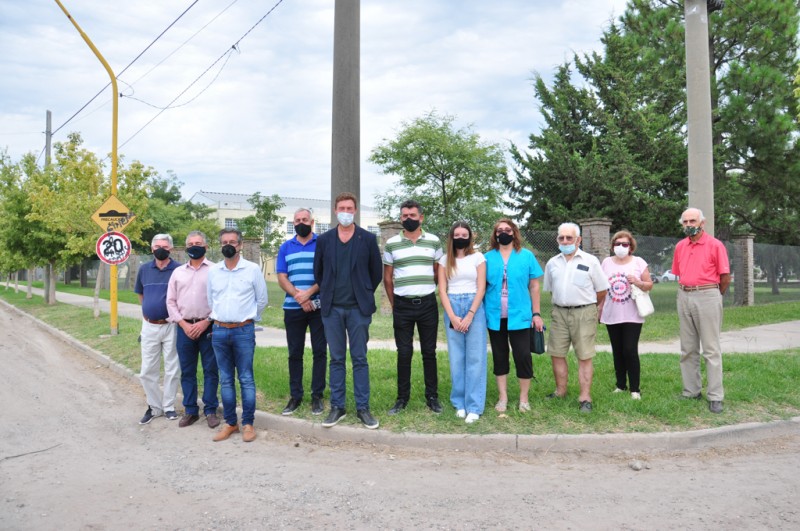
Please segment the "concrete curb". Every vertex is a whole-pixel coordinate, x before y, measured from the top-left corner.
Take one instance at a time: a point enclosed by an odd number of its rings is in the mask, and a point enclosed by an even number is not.
[[[260,429],[272,430],[307,438],[344,442],[402,447],[480,452],[501,452],[530,454],[565,453],[589,453],[601,455],[629,454],[639,452],[667,452],[695,450],[711,447],[715,448],[755,442],[770,438],[800,433],[800,416],[787,420],[758,423],[749,423],[683,432],[588,434],[547,434],[543,435],[491,434],[486,435],[397,433],[381,430],[370,430],[356,426],[336,426],[328,429],[321,426],[321,419],[315,422],[273,414],[256,410],[254,426]],[[30,319],[41,329],[62,340],[101,365],[109,368],[117,374],[138,383],[138,376],[128,368],[112,360],[107,356],[1,299],[0,304],[20,316]]]

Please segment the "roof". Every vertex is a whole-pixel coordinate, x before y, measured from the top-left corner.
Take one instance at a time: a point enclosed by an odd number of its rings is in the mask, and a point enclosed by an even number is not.
[[[219,208],[249,210],[253,210],[248,200],[253,194],[221,193],[200,190],[191,197],[190,201],[194,203],[198,203]],[[328,199],[317,199],[303,198],[288,196],[279,196],[286,206],[281,210],[295,210],[299,208],[309,208],[315,211],[326,211],[330,209],[331,201]],[[374,211],[373,207],[361,204],[360,211]]]

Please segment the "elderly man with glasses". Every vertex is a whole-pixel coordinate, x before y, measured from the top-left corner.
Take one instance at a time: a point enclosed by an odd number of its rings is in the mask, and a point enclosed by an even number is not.
[[[598,316],[598,306],[602,305],[609,288],[608,280],[602,270],[599,260],[594,256],[579,249],[581,241],[580,227],[573,223],[564,223],[559,226],[557,239],[560,253],[549,260],[545,267],[544,290],[552,292],[552,318],[547,351],[551,358],[557,389],[546,398],[562,398],[566,396],[568,376],[567,354],[571,345],[578,359],[580,392],[579,397],[580,411],[587,413],[592,412],[591,388]]]

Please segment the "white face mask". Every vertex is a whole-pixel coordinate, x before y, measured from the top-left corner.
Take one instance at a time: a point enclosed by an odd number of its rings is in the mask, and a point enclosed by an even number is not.
[[[337,212],[337,218],[338,222],[344,227],[348,227],[353,223],[354,217],[354,213],[341,212]]]
[[[618,245],[613,248],[615,255],[619,258],[623,258],[629,255],[629,247],[625,247],[620,245]]]

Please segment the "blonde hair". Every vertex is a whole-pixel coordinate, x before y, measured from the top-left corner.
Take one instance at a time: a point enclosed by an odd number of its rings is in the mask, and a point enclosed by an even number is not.
[[[613,250],[616,240],[620,238],[628,238],[630,245],[630,249],[629,254],[633,254],[637,246],[636,241],[632,234],[626,230],[621,230],[616,232],[611,239],[610,254],[613,255],[615,250]]]

